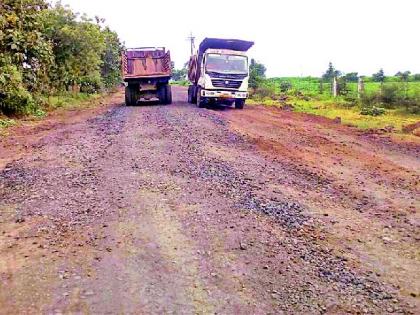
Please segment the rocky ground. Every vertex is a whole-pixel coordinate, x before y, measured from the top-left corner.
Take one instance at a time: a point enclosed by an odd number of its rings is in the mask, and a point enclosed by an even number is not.
[[[0,314],[28,313],[150,314],[155,313],[289,314],[396,313],[415,314],[420,311],[419,157],[420,144],[370,132],[365,132],[319,117],[254,106],[243,110],[225,109],[200,109],[186,103],[186,89],[175,88],[173,105],[124,107],[122,93],[107,97],[105,107],[54,116],[41,123],[11,129],[10,135],[0,140]]]

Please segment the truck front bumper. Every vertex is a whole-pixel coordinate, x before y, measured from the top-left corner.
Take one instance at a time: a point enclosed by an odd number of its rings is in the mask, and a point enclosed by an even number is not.
[[[237,91],[221,90],[216,90],[218,91],[212,90],[201,90],[201,97],[209,98],[226,99],[244,99],[248,98],[248,93],[246,92]]]

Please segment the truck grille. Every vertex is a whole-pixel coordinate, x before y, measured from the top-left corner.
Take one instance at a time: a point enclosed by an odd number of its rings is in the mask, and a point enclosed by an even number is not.
[[[213,79],[212,82],[213,87],[222,88],[237,89],[241,86],[242,82],[243,81],[237,81],[218,79]]]

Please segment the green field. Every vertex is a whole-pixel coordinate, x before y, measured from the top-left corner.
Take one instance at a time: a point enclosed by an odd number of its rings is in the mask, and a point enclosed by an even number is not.
[[[274,84],[277,93],[280,93],[280,86],[281,82],[289,82],[291,85],[291,90],[296,90],[312,96],[316,96],[321,94],[321,86],[319,78],[311,77],[277,77],[275,78],[271,78],[267,80],[269,83]],[[413,96],[420,93],[420,81],[406,82],[402,82],[398,77],[387,77],[384,83],[384,86],[394,85],[397,86],[403,90],[407,89],[408,96]],[[369,78],[366,79],[364,84],[366,93],[374,93],[380,90],[381,84],[380,82],[372,82]],[[347,87],[352,95],[357,96],[357,82],[347,82]],[[331,96],[331,83],[322,83],[322,95]]]
[[[334,98],[331,92],[331,84],[325,83],[321,86],[319,78],[309,77],[280,77],[267,79],[252,94],[248,104],[261,104],[271,106],[278,106],[291,105],[294,111],[319,115],[333,119],[340,116],[342,123],[356,126],[362,129],[392,127],[396,132],[401,132],[403,126],[415,123],[420,121],[420,82],[401,82],[400,78],[391,77],[387,78],[381,90],[381,83],[365,79],[365,95],[371,95],[375,103],[366,105],[363,100],[358,98],[356,82],[346,82],[348,94]],[[395,89],[392,96],[396,99],[389,103],[382,103],[376,99],[386,89]],[[379,115],[362,115],[363,110],[366,106],[375,107],[380,107],[383,112]],[[282,82],[289,82],[289,88],[285,91],[281,91]],[[398,99],[409,100],[410,104],[404,103],[398,103]]]

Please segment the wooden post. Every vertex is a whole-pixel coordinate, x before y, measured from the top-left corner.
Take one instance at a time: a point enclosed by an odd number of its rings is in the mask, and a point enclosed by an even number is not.
[[[335,76],[333,79],[332,87],[332,91],[333,97],[337,97],[338,93],[338,84],[337,79]]]
[[[365,89],[364,85],[364,81],[362,77],[359,77],[358,82],[358,98],[361,98],[361,95],[364,94]]]
[[[323,82],[321,78],[319,85],[319,90],[320,94],[323,94],[324,90],[323,86]]]

